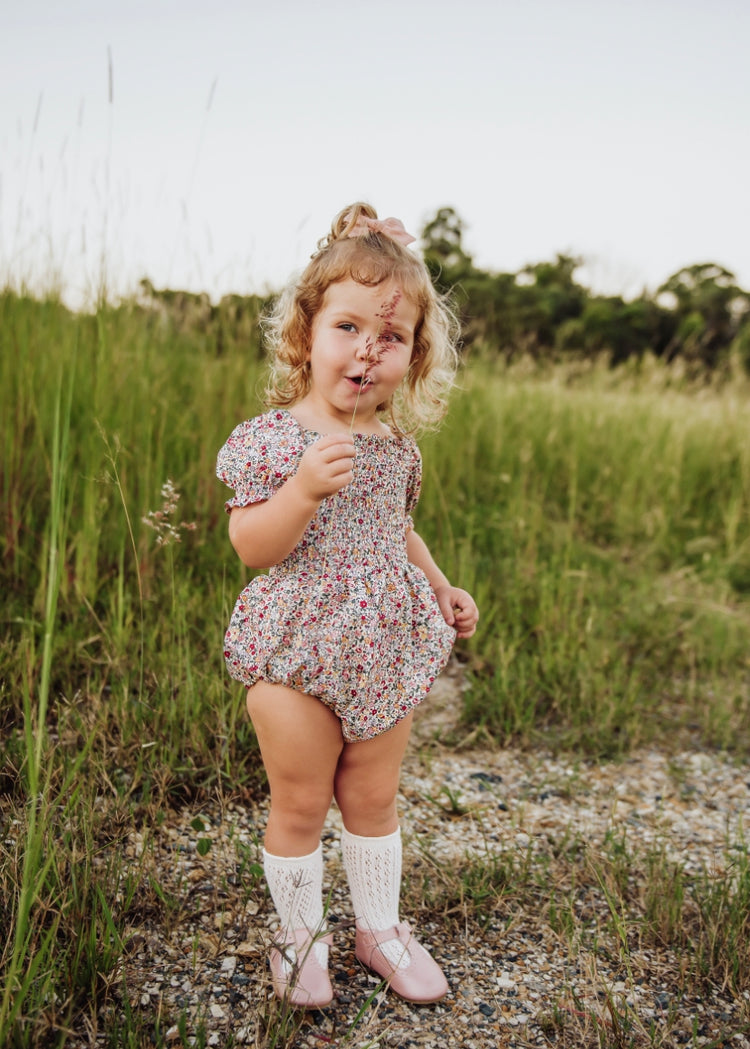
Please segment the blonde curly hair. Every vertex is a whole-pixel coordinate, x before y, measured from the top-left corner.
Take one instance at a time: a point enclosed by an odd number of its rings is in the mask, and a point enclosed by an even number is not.
[[[360,219],[377,219],[377,213],[369,204],[358,202],[342,210],[334,219],[329,234],[318,243],[318,248],[299,278],[291,283],[275,302],[262,323],[271,358],[271,371],[265,399],[269,406],[288,407],[302,399],[310,389],[309,351],[314,318],[322,307],[327,289],[331,284],[350,279],[367,286],[377,286],[386,281],[393,282],[419,310],[412,354],[407,375],[395,395],[378,407],[396,433],[414,432],[435,426],[445,412],[448,392],[453,384],[458,363],[459,324],[447,300],[436,292],[425,264],[419,257],[385,234],[374,232],[349,236]]]

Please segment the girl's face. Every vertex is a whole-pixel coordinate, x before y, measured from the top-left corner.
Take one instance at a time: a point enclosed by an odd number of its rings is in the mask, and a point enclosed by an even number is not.
[[[401,383],[409,368],[419,314],[417,306],[389,282],[369,287],[347,279],[328,286],[322,305],[313,322],[310,351],[311,385],[305,401],[327,419],[349,425],[356,408],[355,429],[365,430],[375,424],[377,406],[387,401]]]

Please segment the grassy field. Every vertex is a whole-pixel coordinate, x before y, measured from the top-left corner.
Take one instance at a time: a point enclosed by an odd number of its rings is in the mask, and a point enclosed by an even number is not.
[[[234,600],[247,575],[227,543],[222,487],[214,477],[215,454],[234,424],[258,411],[262,375],[255,348],[210,344],[199,334],[178,334],[166,320],[129,307],[74,317],[53,301],[41,302],[0,295],[0,355],[3,638],[0,650],[0,900],[0,1046],[64,1046],[66,1034],[109,1007],[108,977],[128,947],[123,937],[137,885],[122,877],[116,844],[138,821],[213,793],[258,791],[256,754],[239,692],[224,672],[220,641]],[[483,616],[476,637],[459,648],[469,683],[457,746],[476,741],[560,749],[594,758],[622,756],[644,743],[670,748],[681,740],[746,756],[750,733],[750,398],[742,386],[688,390],[651,362],[616,374],[595,366],[537,373],[476,360],[466,366],[445,427],[421,440],[426,474],[416,523],[450,577],[476,595]],[[730,944],[746,926],[748,877],[724,885],[722,927]],[[745,951],[731,968],[737,995],[750,990],[750,963]],[[119,1029],[118,1044],[153,1044],[141,1036]]]

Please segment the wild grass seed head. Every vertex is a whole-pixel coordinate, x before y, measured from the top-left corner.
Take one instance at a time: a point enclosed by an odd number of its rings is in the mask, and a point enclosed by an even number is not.
[[[192,531],[196,529],[196,522],[180,522],[172,519],[177,510],[180,494],[170,478],[161,487],[162,505],[160,509],[150,511],[141,518],[142,522],[155,531],[157,536],[156,545],[160,547],[181,542],[181,531]]]

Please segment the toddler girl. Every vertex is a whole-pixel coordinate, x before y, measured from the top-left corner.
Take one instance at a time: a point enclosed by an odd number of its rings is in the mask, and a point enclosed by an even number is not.
[[[333,798],[343,820],[342,852],[356,920],[356,956],[409,1002],[433,1002],[449,991],[441,969],[400,918],[401,840],[396,805],[400,768],[415,708],[449,658],[454,639],[473,635],[479,613],[471,596],[450,583],[411,524],[421,482],[421,454],[408,432],[439,417],[456,369],[455,323],[434,290],[423,262],[407,246],[413,239],[396,219],[379,220],[369,205],[356,204],[340,213],[299,279],[281,297],[269,326],[274,361],[266,413],[238,425],[218,455],[217,474],[235,493],[228,503],[230,541],[246,566],[269,571],[252,579],[237,601],[226,636],[225,655],[229,673],[247,686],[247,704],[269,781],[270,807],[263,855],[265,876],[281,924],[269,956],[275,992],[297,1005],[314,1009],[331,1003],[332,989],[327,970],[330,935],[323,927],[321,831]]]

